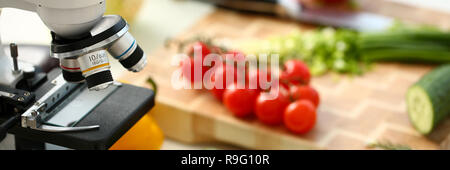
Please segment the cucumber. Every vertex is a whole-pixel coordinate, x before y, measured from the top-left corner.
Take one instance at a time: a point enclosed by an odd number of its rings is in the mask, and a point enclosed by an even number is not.
[[[403,30],[401,31],[370,33],[364,33],[360,34],[357,44],[360,56],[365,61],[374,62],[381,61],[417,62],[434,63],[442,64],[449,63],[450,59],[450,32],[444,32],[432,30]]]
[[[423,77],[416,83],[408,89],[407,96],[407,107],[409,115],[410,120],[415,128],[421,133],[426,135],[430,133],[436,125],[446,117],[450,112],[450,65],[445,65],[439,67],[427,74]]]
[[[396,48],[398,49],[392,48],[384,48],[386,49],[370,50],[366,50],[361,56],[363,60],[372,62],[375,61],[388,61],[411,62],[428,63],[441,64],[450,63],[450,51],[428,50],[423,50],[418,48],[414,49],[413,48],[409,49],[404,48],[402,49]]]

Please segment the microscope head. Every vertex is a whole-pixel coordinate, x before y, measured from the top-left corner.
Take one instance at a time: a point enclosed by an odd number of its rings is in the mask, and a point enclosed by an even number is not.
[[[137,72],[143,69],[147,61],[144,53],[137,43],[133,36],[128,31],[129,28],[127,23],[121,16],[115,15],[102,16],[105,10],[106,1],[102,0],[33,0],[38,2],[38,6],[36,11],[43,21],[49,28],[52,32],[52,37],[51,52],[52,56],[60,59],[60,63],[63,75],[66,81],[74,83],[81,83],[86,82],[90,90],[101,90],[106,88],[114,82],[111,74],[108,53],[130,71]]]
[[[36,12],[49,29],[58,35],[67,39],[76,39],[84,35],[90,31],[101,19],[105,11],[106,5],[105,0],[33,0],[37,2]]]

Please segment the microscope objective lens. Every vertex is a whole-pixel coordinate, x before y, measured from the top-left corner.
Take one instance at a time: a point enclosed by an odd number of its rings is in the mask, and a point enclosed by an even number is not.
[[[82,75],[86,78],[87,85],[90,90],[101,90],[106,88],[111,84],[113,83],[113,79],[110,70],[110,66],[107,54],[105,50],[98,50],[100,51],[95,51],[78,57],[77,61],[79,62],[81,71],[82,71]]]

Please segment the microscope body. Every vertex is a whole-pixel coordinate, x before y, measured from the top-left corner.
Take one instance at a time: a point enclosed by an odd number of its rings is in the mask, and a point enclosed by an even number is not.
[[[126,68],[131,71],[136,72],[140,71],[146,64],[146,59],[145,54],[139,46],[134,38],[128,31],[128,24],[122,17],[115,15],[103,16],[106,6],[105,0],[0,0],[0,7],[9,7],[27,10],[36,12],[51,31],[53,40],[51,46],[51,52],[53,57],[60,59],[61,68],[63,69],[63,76],[66,81],[76,83],[80,83],[86,81],[90,90],[103,90],[113,83],[107,53],[109,53],[116,59]],[[5,84],[15,84],[13,79],[19,77],[20,73],[12,76]]]
[[[68,38],[73,38],[75,39],[87,33],[103,16],[105,9],[105,0],[0,0],[0,8],[13,8],[36,12],[51,31]],[[15,87],[18,82],[22,77],[22,73],[21,72],[13,74],[10,71],[14,69],[12,60],[5,54],[3,50],[0,50],[0,85]]]
[[[145,54],[131,34],[127,22],[121,17],[117,15],[103,16],[106,5],[105,0],[0,0],[0,8],[16,8],[36,12],[51,31],[52,41],[49,60],[56,60],[60,67],[47,72],[38,67],[23,62],[17,63],[17,54],[20,58],[20,46],[11,45],[11,58],[0,49],[0,124],[0,143],[4,136],[3,133],[10,132],[16,136],[16,140],[25,140],[19,136],[36,135],[33,139],[43,143],[48,142],[75,148],[91,147],[105,149],[129,128],[144,114],[154,106],[154,95],[153,91],[128,85],[123,85],[114,81],[111,74],[108,53],[130,71],[137,72],[143,69],[147,62]],[[136,94],[126,99],[122,98],[124,94]],[[95,137],[103,136],[103,140],[91,139]],[[101,129],[102,125],[110,126],[107,129]],[[115,110],[120,113],[108,113]],[[122,119],[111,119],[118,116]],[[106,116],[111,114],[112,118]]]

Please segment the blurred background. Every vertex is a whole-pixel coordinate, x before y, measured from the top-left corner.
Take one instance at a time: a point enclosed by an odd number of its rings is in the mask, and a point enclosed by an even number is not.
[[[130,30],[139,43],[149,56],[149,63],[158,63],[173,53],[164,53],[166,40],[175,38],[186,39],[203,32],[221,39],[224,44],[239,42],[243,39],[253,40],[278,35],[283,35],[299,28],[308,30],[316,27],[316,20],[325,26],[354,25],[358,19],[350,17],[341,23],[336,23],[334,18],[330,20],[311,17],[297,18],[291,13],[287,7],[270,0],[250,0],[239,2],[232,0],[107,0],[107,14],[121,14],[130,24]],[[407,87],[417,80],[434,66],[407,66],[392,64],[381,65],[381,70],[394,70],[399,66],[404,72],[411,71],[402,79],[402,74],[391,76],[385,81],[383,73],[376,69],[373,74],[368,73],[362,82],[351,88],[364,87],[360,95],[355,95],[345,103],[333,103],[332,97],[321,96],[324,101],[318,112],[320,121],[316,130],[306,136],[295,136],[278,128],[266,127],[252,121],[238,121],[238,126],[233,127],[245,132],[256,126],[256,136],[254,140],[266,140],[265,134],[288,142],[274,142],[274,145],[286,146],[281,148],[304,148],[297,146],[304,141],[317,144],[320,148],[343,149],[363,149],[369,140],[387,140],[421,149],[436,149],[441,145],[415,132],[413,126],[409,123],[404,98]],[[443,29],[448,29],[450,25],[450,2],[446,0],[385,0],[381,1],[357,0],[345,5],[339,4],[338,0],[329,0],[331,5],[326,5],[309,0],[301,1],[303,7],[302,12],[311,9],[313,17],[315,9],[338,11],[351,11],[377,13],[382,17],[387,16],[407,22],[431,25]],[[13,9],[2,9],[1,27],[2,43],[8,44],[13,42],[19,44],[39,44],[46,45],[50,44],[51,38],[46,27],[34,13]],[[159,116],[156,122],[166,124],[161,126],[162,132],[166,135],[160,149],[245,149],[250,148],[265,149],[274,139],[268,138],[269,144],[255,147],[251,147],[255,141],[247,141],[249,137],[244,134],[234,134],[235,130],[218,134],[209,134],[213,132],[202,132],[201,134],[212,136],[211,140],[198,140],[202,142],[187,142],[172,136],[177,133],[167,125],[172,119]],[[313,80],[313,85],[317,86],[319,93],[333,93],[334,89],[341,89],[345,93],[352,93],[352,90],[340,87],[360,81],[358,80],[342,80],[343,83],[335,83],[335,76],[325,75]],[[384,81],[390,84],[402,84],[398,81],[407,82],[404,89],[398,90],[385,96],[376,96],[376,93],[385,89],[375,87],[373,92],[365,92],[364,88],[373,86],[373,82]],[[352,106],[354,100],[359,101],[366,98],[375,98],[381,100],[399,99],[392,103],[401,103],[396,106],[378,104],[379,107],[364,107],[371,104],[363,103],[361,107]],[[136,78],[127,73],[116,60],[111,60],[113,76],[132,81]],[[348,116],[339,117],[339,112],[358,112],[358,109],[370,112],[379,109],[379,111],[364,118]],[[370,119],[377,116],[385,118],[386,124],[382,124],[377,132],[370,131],[372,126]],[[154,76],[157,82],[164,75],[158,75],[160,70],[149,68],[149,76]],[[338,131],[331,133],[325,124],[332,124],[337,127],[343,127]],[[165,90],[168,84],[160,83],[162,96],[171,92]],[[379,139],[384,130],[392,127],[396,130]],[[373,28],[385,23],[376,24],[378,21],[361,21],[361,23],[372,23]],[[170,103],[170,97],[160,97],[162,103]],[[163,114],[164,109],[158,108],[154,111],[157,116]],[[343,119],[351,119],[355,127],[348,125]],[[226,118],[224,125],[233,122],[235,118]],[[201,94],[201,103],[211,98]],[[207,116],[196,122],[206,121],[211,118]],[[249,21],[261,21],[255,24],[245,24]],[[241,36],[245,31],[253,34]],[[293,3],[300,3],[300,1],[289,0]],[[350,129],[358,129],[353,134]],[[329,108],[336,106],[338,111]],[[374,78],[366,82],[367,77]],[[218,112],[227,112],[220,108]],[[243,142],[231,142],[236,139]],[[268,35],[260,36],[267,31]],[[301,138],[298,141],[290,138]],[[398,9],[391,5],[396,4]],[[374,135],[365,136],[365,133]],[[136,79],[144,81],[145,78]],[[213,106],[221,107],[215,103]],[[414,140],[418,142],[407,143]],[[400,113],[386,114],[390,112]],[[304,147],[309,148],[310,144]]]

